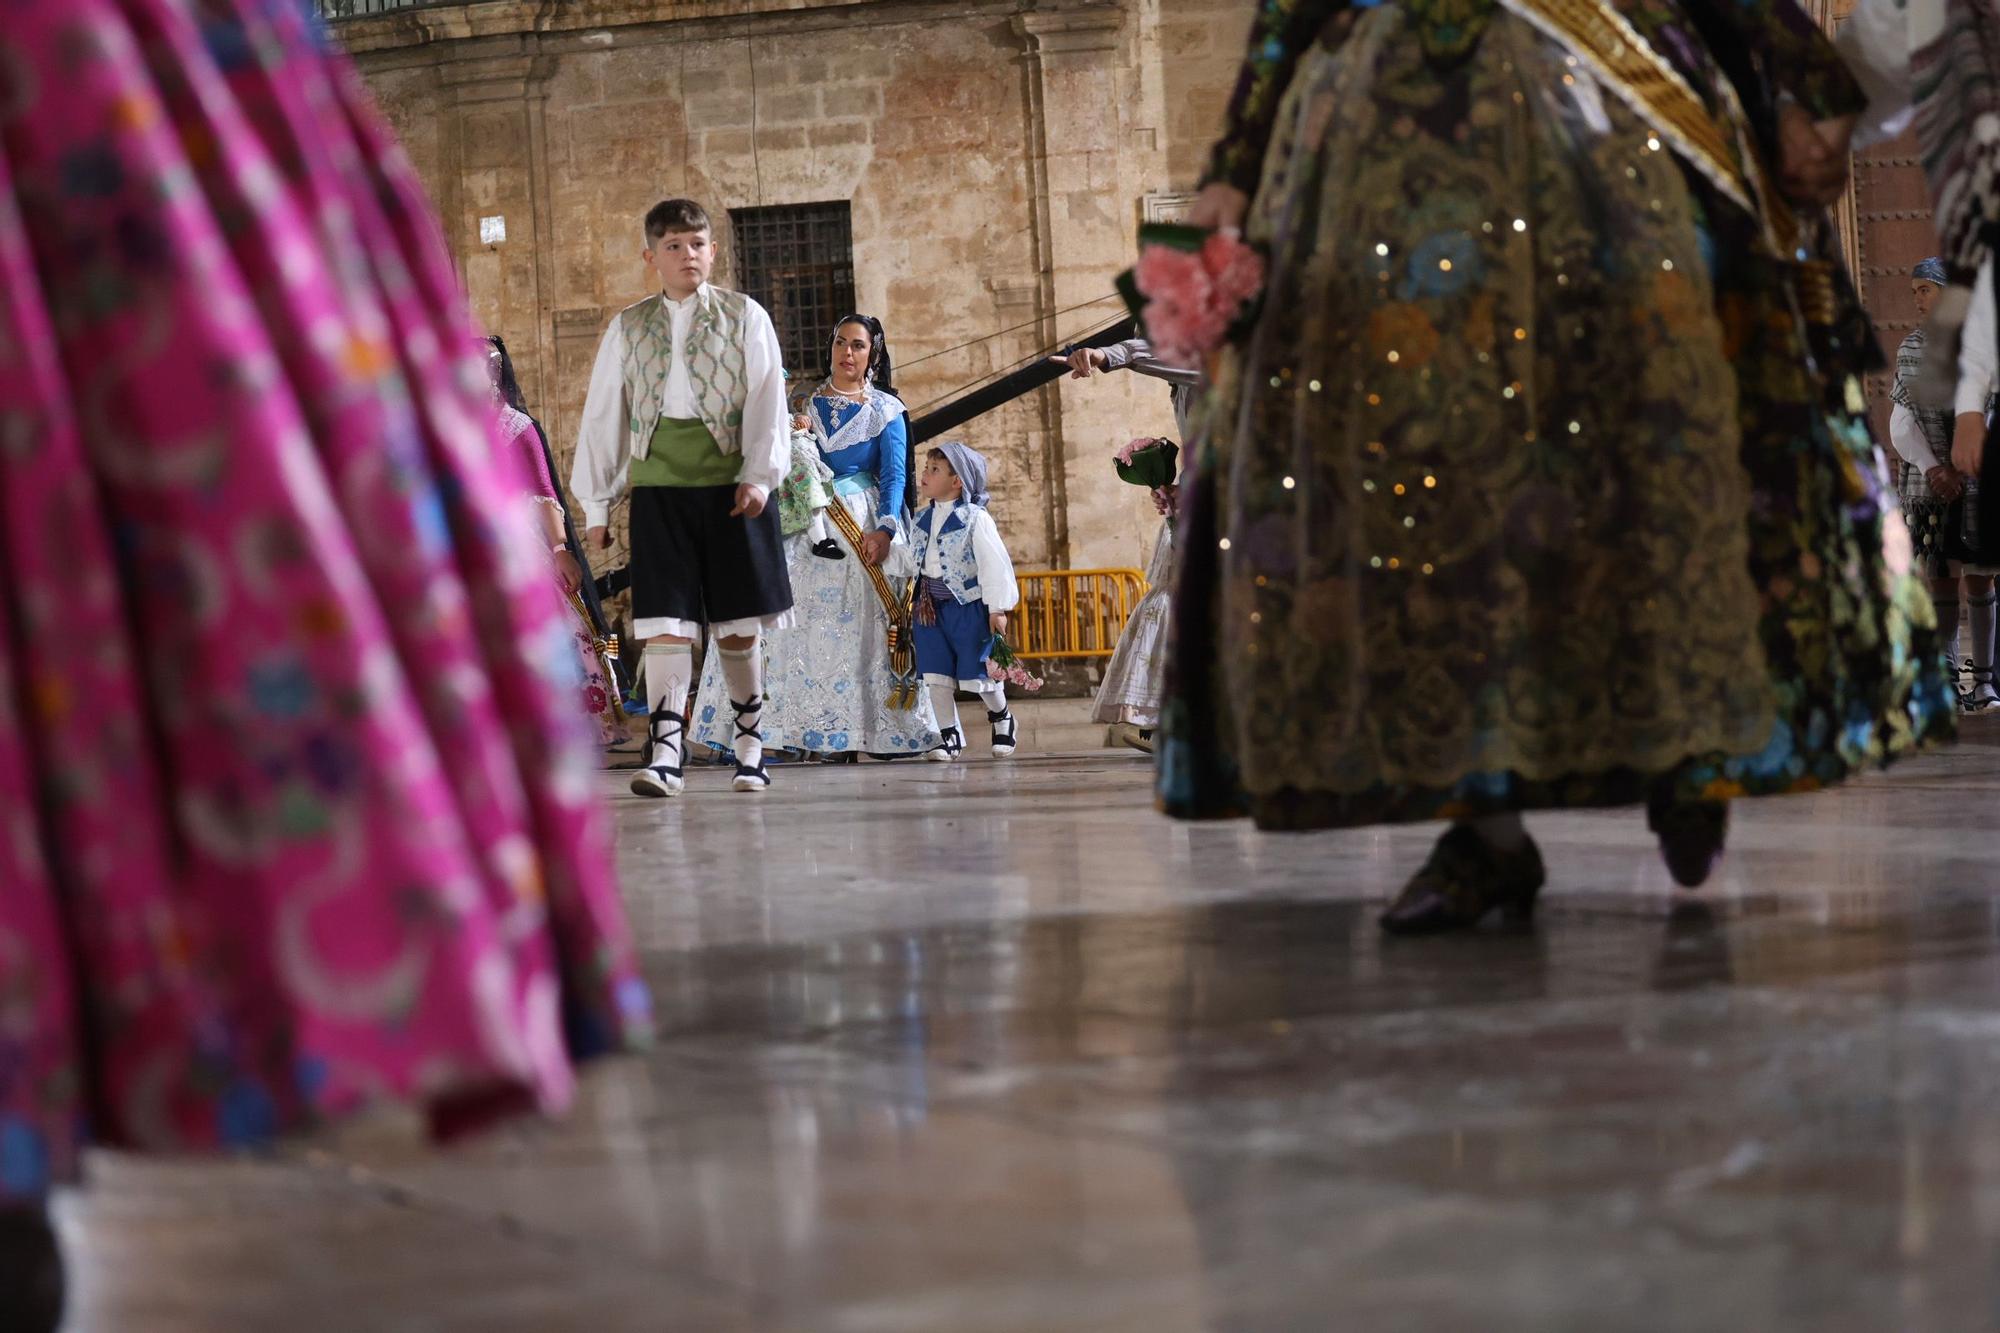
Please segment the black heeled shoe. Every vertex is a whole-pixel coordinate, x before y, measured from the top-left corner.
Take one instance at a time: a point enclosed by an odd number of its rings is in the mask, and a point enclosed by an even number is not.
[[[819,557],[834,560],[842,560],[846,559],[846,554],[832,538],[825,538],[813,544],[810,548],[812,554]]]
[[[1525,839],[1520,849],[1506,853],[1491,847],[1470,825],[1458,824],[1441,836],[1424,866],[1410,880],[1378,921],[1382,929],[1390,934],[1421,935],[1471,929],[1497,909],[1510,922],[1531,920],[1537,895],[1545,880],[1544,862],[1532,839]]]
[[[12,1333],[55,1333],[63,1320],[66,1284],[61,1251],[45,1210],[34,1207],[0,1208],[0,1328]]]
[[[1730,806],[1724,801],[1671,801],[1657,796],[1648,802],[1648,826],[1658,839],[1662,858],[1675,882],[1686,889],[1698,888],[1708,880],[1725,851]]]

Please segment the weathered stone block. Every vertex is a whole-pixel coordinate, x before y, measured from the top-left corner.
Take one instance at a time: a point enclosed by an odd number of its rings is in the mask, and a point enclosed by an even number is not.
[[[753,147],[753,136],[748,128],[738,128],[705,130],[700,135],[700,152],[708,159],[750,154]]]
[[[674,48],[657,45],[609,51],[563,60],[563,66],[585,68],[592,71],[591,82],[598,90],[597,100],[609,108],[628,103],[678,102],[682,95],[682,62]]]
[[[753,103],[749,93],[721,92],[690,92],[685,103],[686,122],[693,129],[714,128],[742,128],[747,130],[752,123]]]
[[[808,143],[808,130],[804,127],[766,128],[760,126],[755,135],[755,145],[759,152],[769,153],[799,151],[806,150]]]
[[[756,115],[760,126],[767,123],[783,124],[815,121],[821,116],[821,94],[817,88],[808,87],[790,91],[762,92],[756,100]]]
[[[808,143],[815,148],[834,148],[859,146],[869,144],[872,140],[873,127],[865,121],[821,121],[805,127],[805,135]]]

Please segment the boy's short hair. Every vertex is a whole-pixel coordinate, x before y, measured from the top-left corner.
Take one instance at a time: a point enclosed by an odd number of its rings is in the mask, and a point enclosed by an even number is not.
[[[666,199],[653,206],[645,216],[644,227],[647,245],[649,249],[670,233],[713,232],[712,223],[705,209],[693,199]]]
[[[931,447],[926,454],[926,459],[936,458],[945,462],[948,469],[956,476],[956,470],[952,467],[950,459],[943,449],[938,447]]]

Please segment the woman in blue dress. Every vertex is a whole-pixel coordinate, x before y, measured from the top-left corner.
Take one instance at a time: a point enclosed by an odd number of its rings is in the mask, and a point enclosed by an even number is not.
[[[794,592],[793,625],[765,632],[765,705],[761,725],[767,746],[823,756],[849,754],[902,755],[923,753],[940,743],[932,711],[921,689],[908,709],[891,707],[895,686],[887,642],[888,619],[869,569],[878,565],[897,589],[912,572],[904,526],[908,449],[905,407],[893,390],[889,349],[878,319],[852,314],[838,322],[829,340],[824,379],[804,407],[807,426],[832,474],[833,502],[845,508],[862,534],[858,545],[834,530],[842,559],[816,553],[807,532],[787,538],[787,561]],[[731,741],[730,718],[718,661],[705,667],[695,712],[695,739],[725,749]]]

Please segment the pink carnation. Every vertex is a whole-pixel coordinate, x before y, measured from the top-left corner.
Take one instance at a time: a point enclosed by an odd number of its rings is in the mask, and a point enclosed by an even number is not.
[[[1039,690],[1045,682],[1040,678],[1032,675],[1023,667],[1017,664],[1008,668],[1004,677],[1006,682],[1024,690],[1031,692]]]
[[[1220,344],[1245,307],[1264,288],[1265,266],[1260,254],[1234,234],[1216,233],[1206,238],[1198,254],[1159,244],[1143,247],[1134,276],[1138,289],[1147,299],[1144,315],[1147,335],[1159,357],[1170,364],[1199,365]]]
[[[1134,276],[1139,290],[1152,302],[1171,301],[1197,306],[1203,303],[1210,281],[1199,256],[1172,247],[1155,244],[1147,246],[1141,252]]]
[[[986,664],[987,673],[990,678],[997,681],[1004,681],[1007,677],[1005,669],[996,661],[990,658]]]
[[[1233,312],[1226,312],[1204,304],[1184,304],[1178,301],[1155,299],[1145,307],[1144,316],[1147,334],[1155,355],[1165,364],[1193,366],[1201,364],[1211,350],[1220,345],[1233,318]]]
[[[1202,251],[1203,265],[1212,280],[1213,303],[1232,312],[1259,294],[1264,284],[1264,262],[1256,250],[1234,235],[1219,232],[1208,237]]]
[[[1132,439],[1113,455],[1118,463],[1129,466],[1137,452],[1153,447],[1158,441],[1150,436]]]

